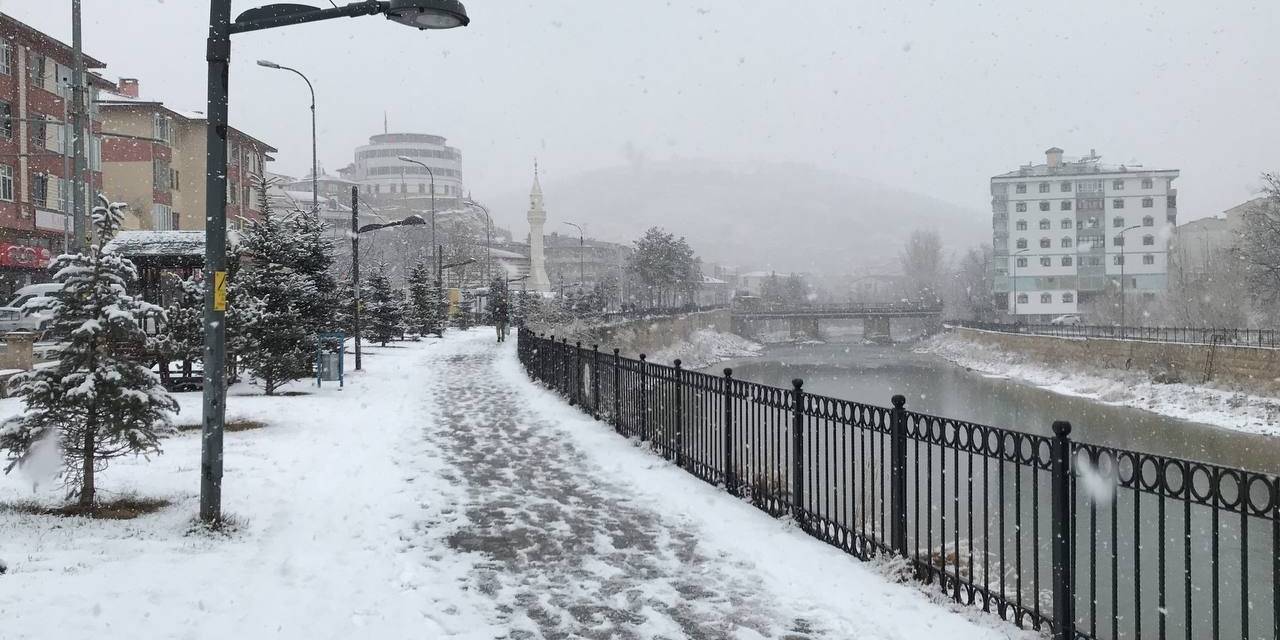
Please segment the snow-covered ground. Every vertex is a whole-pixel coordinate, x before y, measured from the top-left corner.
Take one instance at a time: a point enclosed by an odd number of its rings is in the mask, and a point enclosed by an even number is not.
[[[719,332],[712,329],[699,329],[691,334],[690,338],[675,343],[648,356],[649,362],[668,365],[678,358],[682,360],[682,366],[686,369],[700,369],[725,360],[759,355],[762,345],[733,334]]]
[[[988,638],[1033,637],[970,609],[938,605],[915,586],[891,583],[870,567],[701,482],[582,415],[527,379],[515,359],[513,341],[499,348],[484,328],[435,340],[369,349],[365,373],[350,375],[346,389],[293,386],[307,395],[266,398],[241,388],[229,401],[229,417],[266,422],[262,429],[227,434],[224,507],[241,524],[231,535],[191,532],[199,479],[199,435],[190,431],[169,440],[158,459],[119,461],[99,477],[104,491],[170,499],[172,506],[128,522],[27,515],[0,508],[0,556],[9,568],[0,578],[0,637],[5,638],[486,638],[545,637],[652,638]],[[16,472],[0,478],[0,504],[32,499],[55,504],[61,492]],[[179,424],[198,423],[199,394],[184,394]],[[0,402],[0,416],[21,409],[11,400]]]
[[[1007,378],[1063,394],[1084,397],[1111,404],[1137,408],[1168,416],[1230,429],[1268,435],[1280,435],[1280,399],[1224,390],[1205,385],[1156,383],[1146,373],[1113,369],[1089,369],[1068,365],[1051,366],[1036,361],[1027,355],[973,342],[948,331],[926,341],[916,350],[934,354],[954,363],[988,375]]]

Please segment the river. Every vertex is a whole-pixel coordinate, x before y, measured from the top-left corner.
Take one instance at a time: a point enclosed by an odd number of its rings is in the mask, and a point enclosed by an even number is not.
[[[1147,493],[1124,491],[1095,510],[1077,501],[1076,522],[1080,529],[1075,545],[1077,626],[1091,638],[1131,638],[1140,627],[1172,638],[1243,637],[1242,620],[1246,615],[1257,637],[1269,637],[1280,625],[1280,522],[1272,505],[1243,524],[1237,514],[1213,509]],[[801,377],[806,392],[888,407],[892,394],[903,393],[910,410],[1049,436],[1054,420],[1069,420],[1073,440],[1269,473],[1280,473],[1280,439],[1166,417],[1151,412],[1058,393],[968,370],[930,354],[914,353],[912,344],[870,345],[852,337],[844,343],[768,345],[758,357],[723,362],[703,371],[719,374],[725,366],[733,368],[735,378],[786,388]],[[1043,505],[1030,524],[1048,532],[1048,483],[1025,484],[1033,475],[1022,472],[1000,477],[1004,492],[987,491],[987,471],[996,467],[981,459],[950,454],[931,459],[929,477],[944,477],[932,499],[912,495],[909,517],[914,543],[924,546],[917,521],[933,541],[976,550],[998,549],[1024,559],[1043,576],[1050,575],[1048,536],[1005,524],[1005,518],[1021,513],[1017,522],[1026,525],[1026,512]],[[1032,603],[1047,585],[1037,577],[1032,584],[999,589]],[[864,500],[861,493],[851,498],[823,488],[822,498],[837,505],[837,511]],[[969,479],[969,501],[950,500],[961,493],[960,478]],[[844,473],[836,469],[822,472],[815,486],[832,486],[826,476]],[[947,464],[956,486],[947,493]],[[967,533],[959,527],[967,513]],[[886,482],[883,469],[874,475]]]

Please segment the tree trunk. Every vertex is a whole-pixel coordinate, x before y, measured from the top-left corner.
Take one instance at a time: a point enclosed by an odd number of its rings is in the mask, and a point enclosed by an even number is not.
[[[79,507],[89,507],[94,503],[95,495],[94,455],[96,424],[96,416],[91,415],[86,427],[82,455],[82,476],[81,489],[79,497]]]

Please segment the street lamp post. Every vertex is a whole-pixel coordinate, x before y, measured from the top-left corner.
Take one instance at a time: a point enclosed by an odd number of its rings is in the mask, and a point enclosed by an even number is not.
[[[389,20],[420,29],[441,29],[465,26],[470,22],[463,5],[456,0],[361,0],[342,6],[324,9],[291,3],[272,4],[247,10],[231,21],[231,0],[210,0],[210,16],[207,40],[207,79],[205,263],[204,354],[200,519],[207,523],[217,523],[221,518],[221,487],[223,464],[223,436],[225,417],[226,208],[229,69],[232,35],[335,18],[383,14]]]
[[[467,199],[466,204],[477,207],[482,210],[486,217],[486,246],[485,269],[485,282],[488,283],[491,277],[492,249],[492,220],[490,212],[487,207],[473,200]]]
[[[582,227],[572,222],[564,221],[562,223],[571,226],[579,231],[580,240],[579,245],[580,279],[579,278],[578,289],[579,297],[581,297],[585,286],[584,267],[584,238],[585,234]]]
[[[316,104],[314,88],[310,80],[298,70],[266,60],[258,60],[256,64],[267,68],[290,71],[301,77],[309,88],[311,99],[310,107],[311,115],[312,150],[312,187],[313,203],[312,211],[313,215],[318,216],[318,191],[316,115]]]
[[[1017,256],[1023,254],[1028,253],[1030,249],[1023,249],[1013,254],[1012,272],[1012,276],[1011,280],[1012,284],[1012,290],[1013,302],[1012,306],[1015,324],[1017,320]]]
[[[1120,329],[1122,339],[1125,331],[1126,302],[1125,291],[1125,245],[1124,234],[1131,230],[1141,228],[1141,225],[1134,225],[1124,228],[1119,232],[1120,244],[1120,251],[1119,255],[1120,259],[1120,312]]]
[[[424,168],[427,172],[429,176],[430,186],[430,214],[431,236],[431,245],[434,250],[438,250],[436,234],[436,212],[435,195],[436,189],[434,181],[434,174],[431,168],[423,162],[404,156],[398,156],[398,159],[404,162],[416,164]],[[437,255],[437,268],[435,282],[437,289],[441,287],[442,272],[440,259]]]

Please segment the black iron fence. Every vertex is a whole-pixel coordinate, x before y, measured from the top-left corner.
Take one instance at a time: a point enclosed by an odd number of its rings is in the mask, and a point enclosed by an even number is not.
[[[1219,345],[1265,348],[1280,348],[1280,332],[1267,329],[1163,327],[1130,327],[1091,325],[1014,324],[968,321],[946,321],[947,325],[995,332],[1062,337],[1099,338],[1190,344]]]
[[[864,560],[886,553],[904,557],[914,576],[958,602],[979,607],[1023,627],[1041,630],[1063,639],[1178,638],[1280,638],[1280,479],[1272,475],[1072,441],[1069,422],[1054,422],[1051,437],[911,412],[899,394],[888,408],[806,393],[798,378],[789,390],[735,379],[728,368],[718,376],[623,357],[521,330],[518,336],[518,356],[528,374],[626,436],[638,438],[676,465],[775,516],[791,517],[803,531]]]

